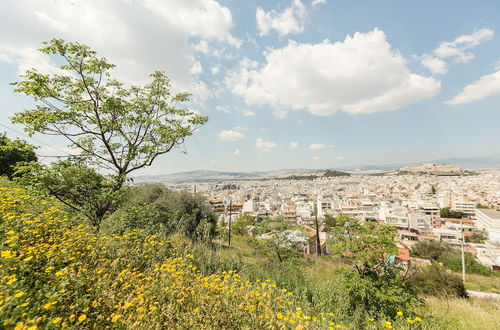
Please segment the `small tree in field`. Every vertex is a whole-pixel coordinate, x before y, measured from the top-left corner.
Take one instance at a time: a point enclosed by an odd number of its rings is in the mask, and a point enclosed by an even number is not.
[[[17,139],[13,140],[8,138],[5,134],[0,134],[0,176],[4,175],[11,179],[15,176],[15,168],[16,164],[27,162],[37,162],[37,157],[35,153],[35,147],[22,140]]]
[[[133,86],[129,87],[110,77],[110,71],[114,66],[104,58],[100,58],[87,45],[56,39],[44,43],[41,52],[58,57],[63,62],[58,74],[44,74],[32,68],[21,75],[21,81],[13,83],[15,91],[33,97],[37,102],[36,107],[15,114],[12,122],[24,125],[27,132],[61,136],[69,141],[70,147],[80,149],[82,162],[62,162],[53,170],[37,168],[38,172],[43,173],[44,180],[38,180],[46,190],[69,206],[86,214],[98,228],[102,219],[115,208],[117,192],[121,189],[128,175],[132,172],[151,165],[157,157],[181,145],[188,136],[207,121],[206,117],[178,105],[189,100],[189,93],[172,94],[170,81],[164,72],[156,71],[151,76],[151,82],[143,86]],[[95,165],[108,170],[112,174],[104,178],[89,167]],[[33,180],[40,176],[34,174]],[[77,176],[71,177],[71,172]]]
[[[395,240],[397,232],[395,227],[371,221],[364,222],[341,214],[337,219],[337,224],[332,230],[332,237],[329,242],[331,251],[333,255],[353,268],[341,269],[349,303],[354,311],[356,306],[361,306],[371,315],[379,314],[385,317],[394,317],[398,311],[406,311],[413,310],[415,305],[420,303],[415,291],[402,272],[403,268],[390,261],[389,256],[395,256],[398,252]]]
[[[134,171],[151,165],[158,156],[166,153],[183,143],[185,138],[206,122],[207,118],[187,109],[177,107],[180,103],[188,101],[189,93],[171,94],[169,80],[164,72],[156,71],[151,76],[151,82],[143,86],[126,87],[120,82],[110,78],[110,71],[114,66],[104,58],[100,58],[88,46],[74,42],[66,42],[60,39],[55,39],[44,43],[40,51],[47,54],[57,56],[64,62],[58,74],[43,74],[33,68],[21,75],[22,80],[14,83],[16,91],[32,97],[39,103],[36,107],[13,115],[13,122],[23,124],[30,134],[38,133],[62,136],[69,140],[71,147],[80,149],[82,154],[95,163],[116,173],[115,184],[117,190],[124,184],[127,175]]]

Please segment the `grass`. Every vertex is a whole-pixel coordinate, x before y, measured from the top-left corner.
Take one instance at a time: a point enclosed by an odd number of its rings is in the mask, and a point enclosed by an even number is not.
[[[0,233],[6,238],[0,245],[0,328],[16,326],[20,329],[56,327],[81,328],[147,328],[176,326],[180,328],[309,328],[315,329],[332,327],[342,324],[351,329],[380,329],[384,327],[399,329],[494,329],[500,322],[498,301],[490,299],[466,299],[426,298],[428,306],[404,310],[398,301],[392,317],[359,308],[359,301],[351,297],[360,287],[371,299],[374,293],[347,276],[345,266],[329,258],[303,257],[299,255],[282,264],[266,256],[243,237],[234,237],[231,249],[222,242],[216,242],[210,247],[204,244],[194,244],[179,234],[170,235],[168,239],[136,231],[121,235],[108,235],[96,232],[90,227],[82,224],[55,207],[54,201],[27,194],[24,190],[0,184]],[[472,283],[490,288],[498,288],[498,276],[475,276],[469,277]],[[399,298],[393,294],[391,299]]]
[[[500,302],[498,299],[486,298],[473,298],[467,299],[449,298],[427,297],[426,299],[428,311],[441,322],[440,323],[444,329],[456,330],[465,329],[469,330],[474,329],[482,330],[486,329],[491,330],[496,329],[500,329]]]
[[[500,273],[494,273],[490,276],[486,276],[471,274],[466,276],[466,280],[465,285],[467,290],[478,291],[483,292],[500,293]]]

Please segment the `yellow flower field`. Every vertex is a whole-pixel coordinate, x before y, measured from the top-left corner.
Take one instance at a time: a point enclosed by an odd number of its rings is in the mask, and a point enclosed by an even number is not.
[[[294,329],[317,328],[333,329],[347,326],[337,323],[333,313],[315,315],[309,311],[295,298],[293,293],[266,280],[251,282],[242,280],[238,273],[230,270],[208,275],[202,274],[193,263],[193,255],[177,255],[174,247],[166,240],[137,231],[112,236],[97,233],[81,219],[73,219],[56,207],[55,201],[40,199],[19,188],[0,186],[0,232],[2,238],[0,264],[0,318],[2,327],[20,329],[57,328],[173,328],[289,328]],[[417,327],[421,322],[413,322]],[[382,322],[373,325],[383,326]]]

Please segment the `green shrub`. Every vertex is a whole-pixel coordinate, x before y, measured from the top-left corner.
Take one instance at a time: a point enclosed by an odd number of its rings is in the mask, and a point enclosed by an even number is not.
[[[186,192],[178,192],[172,191],[162,185],[156,184],[137,187],[133,187],[130,191],[127,198],[119,209],[109,217],[103,221],[103,231],[121,234],[132,229],[143,229],[152,233],[161,232],[171,233],[179,232],[194,240],[202,240],[207,241],[215,235],[216,217],[206,203],[202,196],[193,194]]]
[[[437,263],[432,264],[420,269],[411,277],[411,282],[417,289],[420,293],[440,297],[445,296],[449,297],[468,298],[468,295],[463,282],[459,277]]]
[[[462,272],[461,251],[458,249],[454,248],[449,244],[445,242],[431,241],[418,241],[411,250],[413,256],[426,259],[443,264],[444,267],[457,272]],[[472,254],[466,251],[464,255],[465,260],[466,272],[471,273],[485,275],[491,275],[491,270],[486,266],[480,264]]]

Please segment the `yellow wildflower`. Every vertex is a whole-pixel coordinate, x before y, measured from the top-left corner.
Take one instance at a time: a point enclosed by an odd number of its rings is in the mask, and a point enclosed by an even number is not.
[[[52,322],[52,323],[57,324],[63,319],[60,317],[56,317]]]
[[[115,322],[119,320],[121,317],[121,315],[119,314],[114,314],[111,319],[111,322]]]
[[[398,317],[402,317],[403,315],[404,314],[400,311],[398,311],[397,314]]]
[[[87,317],[86,314],[82,314],[78,317],[78,321],[81,322],[85,321]]]
[[[14,255],[10,250],[6,250],[1,252],[1,257],[6,259],[10,259],[14,257]]]
[[[278,312],[276,315],[277,318],[279,319],[283,319],[283,317],[282,313]]]

